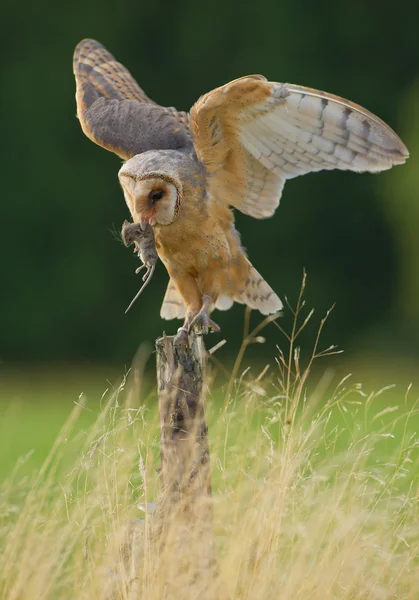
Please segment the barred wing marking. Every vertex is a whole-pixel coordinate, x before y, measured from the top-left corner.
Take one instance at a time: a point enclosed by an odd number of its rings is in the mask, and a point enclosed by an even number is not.
[[[258,218],[270,217],[278,205],[285,181],[310,172],[333,169],[378,172],[406,162],[408,151],[396,133],[380,119],[362,107],[340,97],[300,86],[269,82],[263,76],[255,75],[236,80],[201,97],[191,110],[191,125],[196,152],[209,173],[208,184],[211,192],[218,199],[229,203],[245,213]]]
[[[187,124],[188,116],[171,108],[162,107],[148,98],[126,68],[121,64],[96,40],[85,39],[78,44],[74,53],[73,66],[77,89],[76,94],[77,112],[83,131],[92,141],[117,154],[124,159],[128,159],[135,155],[151,149],[180,149],[191,145]]]

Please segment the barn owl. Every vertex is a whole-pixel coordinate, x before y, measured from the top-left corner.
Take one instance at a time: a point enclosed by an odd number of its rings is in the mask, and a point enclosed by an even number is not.
[[[188,113],[158,105],[146,96],[129,72],[97,41],[86,39],[77,44],[74,55],[77,113],[83,132],[95,143],[115,153],[125,161],[119,172],[119,180],[133,221],[143,227],[152,225],[158,254],[166,268],[170,278],[161,309],[162,319],[184,318],[184,323],[177,336],[185,339],[196,324],[205,332],[220,329],[210,316],[213,309],[227,310],[236,301],[266,314],[279,312],[283,305],[278,296],[248,260],[234,225],[233,208],[258,219],[271,217],[278,206],[286,180],[315,171],[336,169],[360,172],[378,172],[406,162],[408,150],[395,132],[380,119],[360,106],[337,96],[302,86],[271,82],[259,74],[242,77],[201,96]]]

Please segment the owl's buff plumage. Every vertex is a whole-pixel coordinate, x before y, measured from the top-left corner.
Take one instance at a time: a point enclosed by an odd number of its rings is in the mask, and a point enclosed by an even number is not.
[[[126,161],[118,175],[134,222],[153,225],[156,249],[169,274],[170,280],[160,313],[163,318],[185,318],[184,332],[198,322],[205,328],[218,329],[209,316],[213,308],[228,309],[236,300],[269,315],[283,308],[280,299],[247,259],[234,225],[233,207],[255,218],[268,218],[275,212],[286,180],[314,171],[336,169],[360,172],[378,172],[406,162],[408,151],[394,131],[369,111],[343,98],[301,86],[270,82],[260,75],[243,77],[210,92],[199,99],[188,114],[158,105],[147,97],[126,69],[95,40],[84,40],[76,47],[74,58],[76,85],[77,112],[84,133],[96,143],[114,152]]]

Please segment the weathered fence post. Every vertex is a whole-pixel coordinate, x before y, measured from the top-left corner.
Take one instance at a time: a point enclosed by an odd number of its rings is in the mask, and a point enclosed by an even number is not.
[[[183,510],[192,511],[197,504],[201,505],[211,495],[210,470],[208,438],[205,410],[204,385],[207,356],[202,336],[191,334],[189,346],[173,344],[174,337],[161,337],[156,341],[157,361],[157,380],[161,435],[161,475],[164,497],[172,505],[181,503]]]
[[[161,432],[161,475],[162,489],[158,503],[157,519],[163,553],[165,546],[170,554],[170,570],[175,568],[178,576],[183,572],[189,580],[199,580],[203,574],[214,582],[216,572],[214,542],[212,527],[212,516],[210,462],[204,391],[207,354],[202,336],[191,333],[188,346],[174,344],[174,338],[164,336],[156,340],[158,397]]]
[[[109,600],[125,597],[135,599],[152,584],[153,597],[170,598],[191,597],[203,600],[225,600],[229,597],[222,588],[215,556],[208,433],[205,406],[205,375],[208,355],[205,348],[203,337],[192,333],[189,338],[189,346],[175,344],[173,336],[164,336],[156,340],[158,406],[160,418],[161,440],[161,488],[156,504],[145,505],[146,522],[135,520],[129,523],[128,531],[123,533],[123,541],[119,548],[119,559],[123,567],[122,574],[106,586],[103,598]]]

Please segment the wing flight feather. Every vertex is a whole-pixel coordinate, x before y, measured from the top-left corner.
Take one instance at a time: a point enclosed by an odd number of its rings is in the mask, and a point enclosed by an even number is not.
[[[86,39],[79,43],[74,51],[73,67],[77,88],[76,92],[77,114],[84,132],[91,140],[125,159],[151,149],[180,149],[191,145],[187,114],[170,107],[162,107],[147,97],[126,68],[120,63],[96,40]]]
[[[296,85],[268,82],[262,75],[243,77],[217,89],[200,98],[192,108],[190,121],[197,155],[207,169],[209,189],[215,197],[228,203],[245,213],[258,218],[270,217],[278,205],[285,181],[310,172],[335,169],[363,172],[378,172],[406,162],[408,151],[394,131],[380,119],[360,106],[338,96]]]

